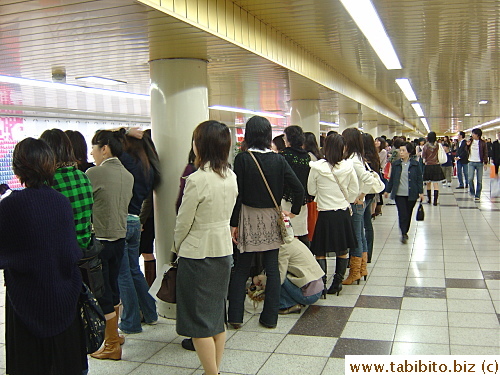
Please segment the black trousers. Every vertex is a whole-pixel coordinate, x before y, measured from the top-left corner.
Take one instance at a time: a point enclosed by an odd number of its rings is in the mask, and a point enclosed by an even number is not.
[[[114,307],[120,303],[120,297],[118,283],[118,277],[125,249],[125,238],[114,241],[110,241],[100,240],[104,247],[99,256],[102,262],[102,270],[104,281],[104,295],[97,299],[104,313],[107,314],[114,312]]]
[[[399,226],[402,234],[407,234],[409,230],[410,226],[412,213],[415,205],[417,201],[410,201],[407,196],[396,196],[395,201],[397,207],[399,220]]]

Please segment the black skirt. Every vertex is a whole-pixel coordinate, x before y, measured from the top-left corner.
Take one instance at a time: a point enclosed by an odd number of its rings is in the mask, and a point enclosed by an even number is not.
[[[344,210],[326,211],[319,211],[313,238],[311,245],[311,250],[314,255],[319,256],[325,256],[329,253],[334,252],[338,255],[344,255],[348,253],[348,249],[357,247],[357,242],[355,234],[351,215],[348,209]]]
[[[179,258],[176,285],[176,301],[177,305],[176,318],[176,329],[178,335],[197,338],[211,337],[225,331],[226,311],[226,302],[228,291],[231,268],[231,254],[229,256],[199,259]]]
[[[72,324],[62,333],[48,338],[39,338],[34,336],[26,327],[15,312],[8,297],[6,297],[5,310],[6,314],[6,370],[8,375],[81,375],[83,370],[88,369],[86,349],[80,320],[75,308],[75,318]]]
[[[423,181],[426,182],[431,181],[436,182],[444,180],[445,178],[444,174],[440,165],[425,165],[424,168]]]

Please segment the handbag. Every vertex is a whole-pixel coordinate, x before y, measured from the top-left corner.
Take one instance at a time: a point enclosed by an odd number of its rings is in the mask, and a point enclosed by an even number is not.
[[[351,204],[349,201],[347,193],[345,191],[343,186],[339,183],[338,178],[333,171],[333,166],[331,166],[331,170],[332,174],[334,177],[337,184],[341,190],[342,193],[346,201],[348,202],[349,206],[348,206],[351,217],[353,214],[353,212]]]
[[[168,270],[164,272],[160,288],[156,295],[159,299],[165,302],[172,303],[176,303],[176,289],[177,267],[177,262],[173,262]]]
[[[425,214],[423,206],[422,201],[420,201],[419,208],[418,206],[416,217],[416,221],[424,221],[425,215]]]
[[[439,164],[444,164],[448,161],[446,153],[443,147],[439,142],[438,144],[438,148],[439,146],[438,153],[438,160]]]
[[[284,242],[288,244],[292,242],[294,238],[294,234],[292,226],[288,217],[283,215],[281,209],[278,205],[272,192],[262,170],[260,165],[251,151],[248,151],[251,156],[255,162],[271,197],[275,206],[275,208],[278,214],[277,222],[280,230],[281,236]]]
[[[98,350],[104,341],[104,337],[106,322],[105,316],[95,297],[85,283],[83,283],[78,303],[78,310],[81,322],[83,333],[85,340],[87,354],[91,354]]]
[[[365,167],[367,171],[369,171],[372,176],[374,180],[372,187],[372,189],[370,193],[375,194],[381,193],[385,190],[386,186],[382,180],[379,173],[376,172],[371,169],[369,165],[365,161]]]
[[[98,256],[104,247],[100,241],[95,238],[95,234],[92,232],[91,239],[88,248],[83,250],[83,257],[78,263],[80,270],[84,282],[90,289],[96,298],[102,297],[104,293],[104,280],[102,272],[102,264],[101,260]]]

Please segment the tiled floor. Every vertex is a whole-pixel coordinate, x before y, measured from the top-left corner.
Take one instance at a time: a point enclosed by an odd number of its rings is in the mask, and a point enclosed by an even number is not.
[[[345,286],[340,296],[328,296],[300,314],[280,317],[277,329],[271,330],[259,327],[257,316],[247,315],[240,331],[229,330],[222,368],[223,374],[342,374],[344,370],[344,356],[348,354],[418,354],[422,355],[435,354],[500,354],[500,200],[489,200],[489,180],[485,178],[482,201],[476,204],[463,189],[441,188],[439,207],[425,205],[426,221],[412,224],[409,243],[403,246],[399,241],[396,206],[385,206],[383,215],[374,220],[375,244],[373,262],[369,265],[370,277],[358,285]],[[123,361],[106,361],[90,360],[90,374],[150,375],[161,374],[203,374],[196,354],[182,349],[180,343],[183,338],[176,334],[174,320],[161,319],[157,326],[144,326],[144,333],[128,336],[123,349]],[[0,344],[4,352],[4,324],[0,325]],[[0,358],[0,368],[6,367],[3,352]],[[333,270],[333,258],[328,264]],[[0,308],[2,323],[4,314]]]

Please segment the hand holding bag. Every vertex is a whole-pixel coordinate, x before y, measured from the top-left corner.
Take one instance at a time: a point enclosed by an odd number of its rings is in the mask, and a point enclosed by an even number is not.
[[[260,166],[260,165],[251,151],[248,151],[251,156],[255,162],[271,197],[275,206],[278,216],[277,222],[279,226],[281,235],[284,242],[288,244],[292,242],[294,238],[294,234],[292,226],[288,217],[284,216],[280,208],[277,203],[268,183]]]
[[[156,295],[159,299],[165,302],[172,303],[176,303],[176,289],[177,267],[177,261],[172,263],[170,269],[164,273],[162,281],[161,286]]]
[[[99,349],[104,341],[104,337],[106,322],[105,316],[96,299],[85,283],[83,283],[81,292],[78,303],[78,311],[82,325],[83,335],[85,339],[87,354],[93,353]]]
[[[99,255],[104,247],[100,241],[95,238],[95,234],[92,232],[90,242],[87,248],[83,250],[83,256],[78,265],[80,269],[84,283],[88,285],[93,294],[97,298],[103,297],[104,292],[104,280],[102,272],[102,263]]]
[[[438,144],[438,148],[439,146],[438,153],[438,160],[439,164],[444,164],[448,161],[446,153],[443,147],[439,142]]]
[[[416,221],[424,221],[425,215],[424,209],[422,203],[422,201],[420,201],[419,206],[417,210],[416,219]]]

